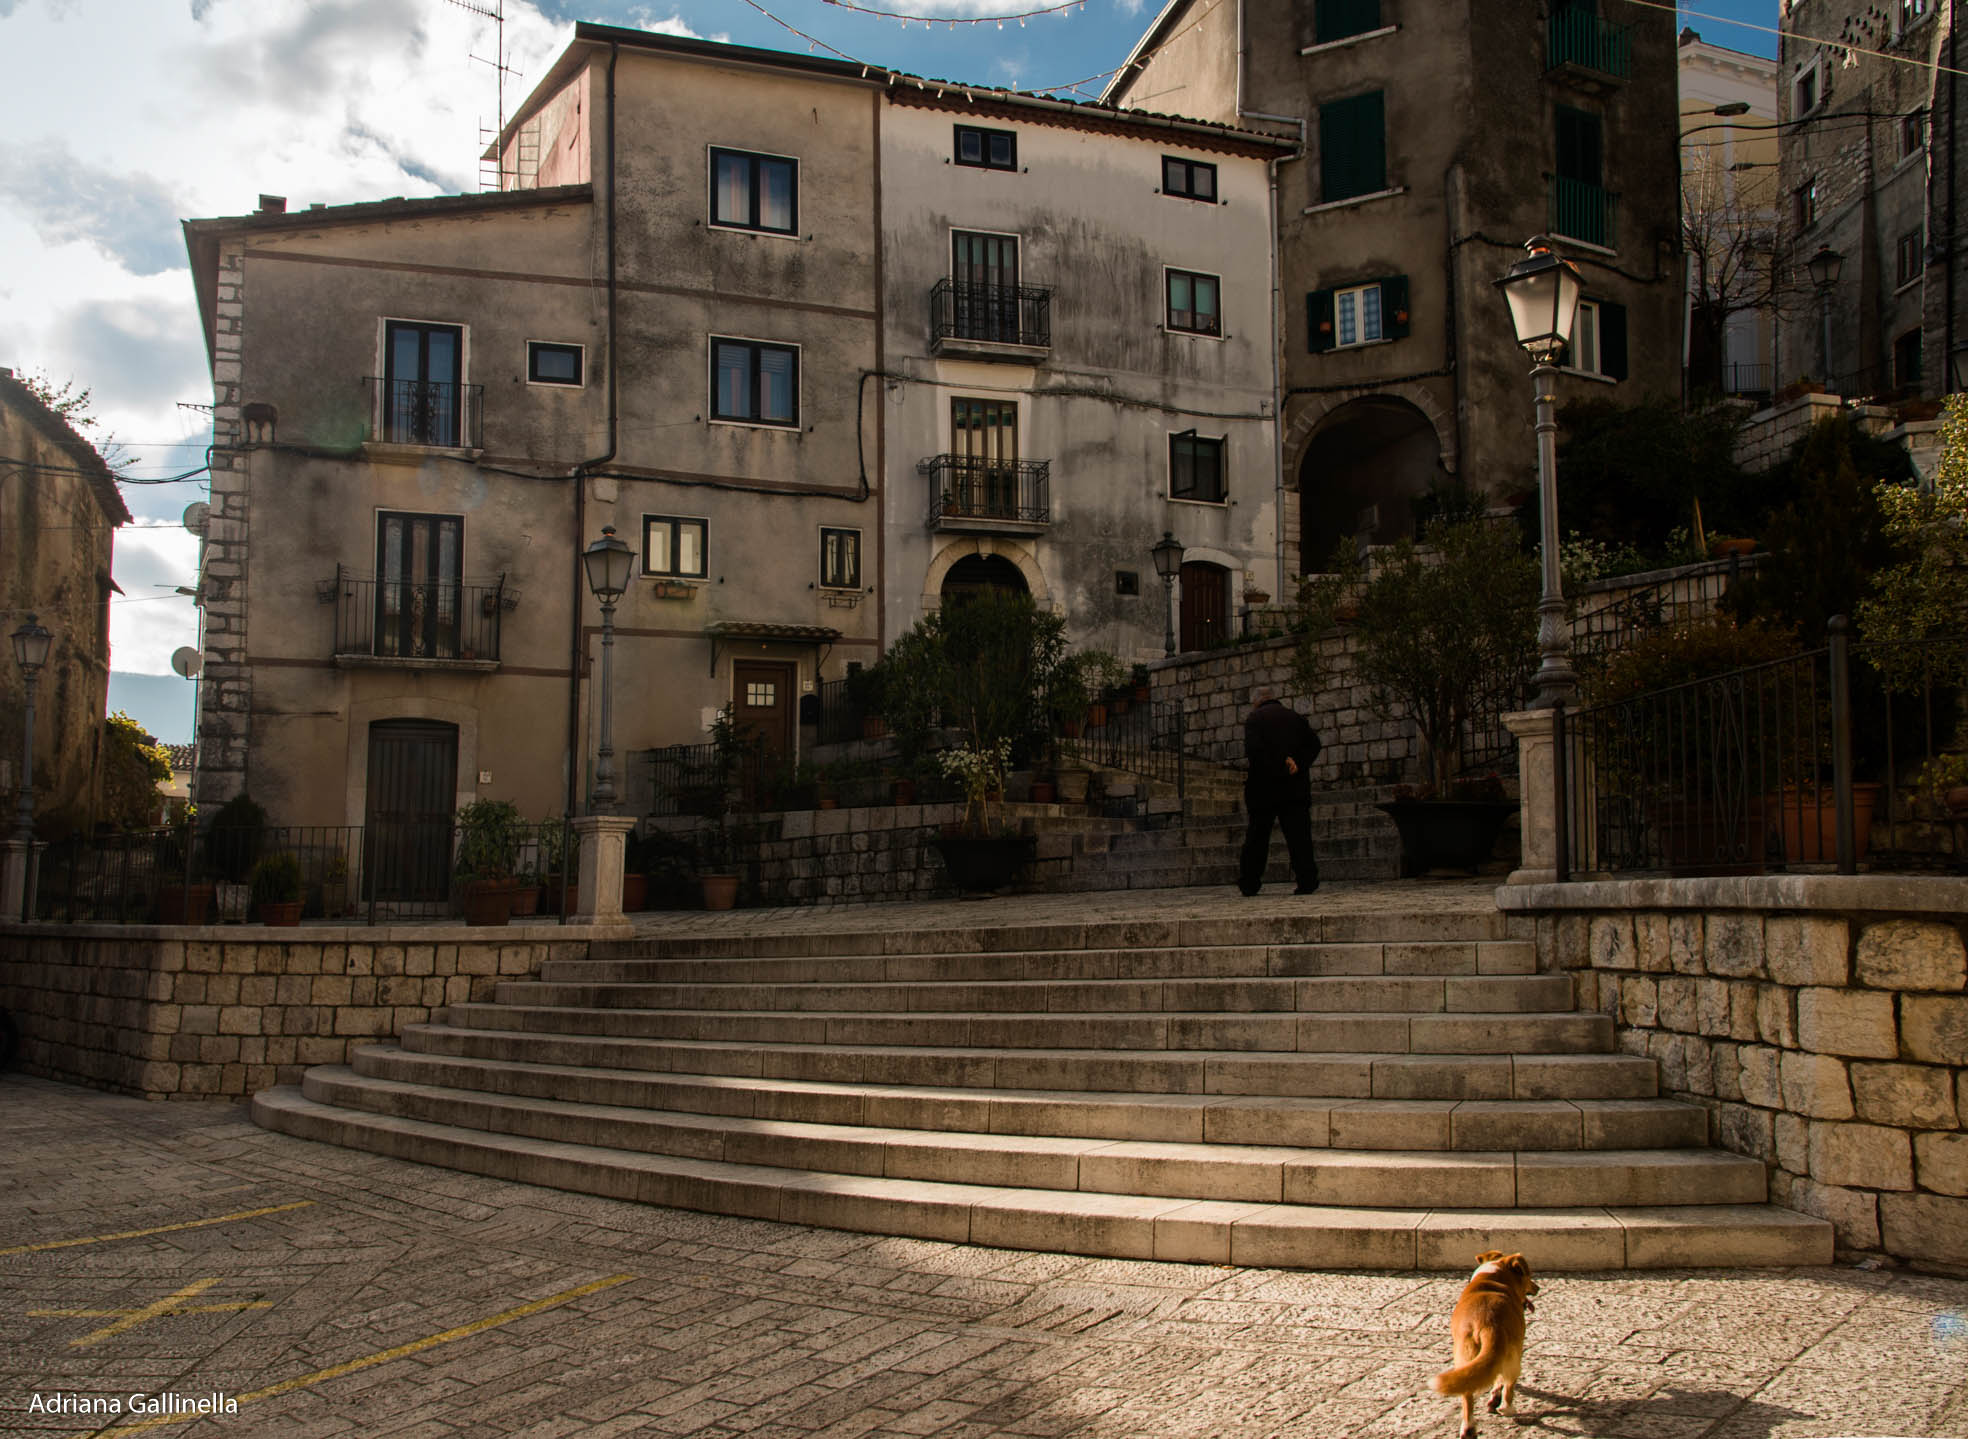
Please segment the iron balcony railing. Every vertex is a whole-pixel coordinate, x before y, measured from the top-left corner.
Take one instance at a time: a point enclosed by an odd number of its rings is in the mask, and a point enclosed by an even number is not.
[[[966,521],[1007,522],[1038,525],[1049,524],[1049,461],[990,460],[944,453],[922,461],[917,468],[929,478],[928,525],[933,528],[959,525]]]
[[[959,281],[945,277],[933,287],[929,301],[932,344],[953,340],[1037,348],[1050,347],[1050,289],[1046,287]]]
[[[481,448],[483,385],[370,377],[366,381],[371,393],[371,411],[376,420],[372,439],[379,443],[446,448]]]
[[[1630,79],[1633,26],[1606,21],[1589,9],[1573,6],[1557,6],[1552,12],[1548,24],[1547,70],[1574,65],[1622,80]]]
[[[498,662],[507,586],[503,575],[491,583],[468,584],[454,581],[392,581],[358,577],[344,569],[336,576],[335,656],[407,660]]]
[[[1773,389],[1773,366],[1766,363],[1731,363],[1724,366],[1722,372],[1722,389],[1726,395],[1768,395]]]
[[[1613,248],[1617,224],[1619,196],[1600,185],[1555,175],[1550,177],[1549,200],[1549,222],[1553,235],[1607,248]]]

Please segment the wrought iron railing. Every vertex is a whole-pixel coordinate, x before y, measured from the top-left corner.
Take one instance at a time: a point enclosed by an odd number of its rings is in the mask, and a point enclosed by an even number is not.
[[[1555,69],[1568,63],[1623,80],[1630,78],[1633,26],[1603,20],[1590,8],[1556,5],[1548,20],[1547,69]]]
[[[445,382],[367,377],[374,423],[372,438],[380,443],[447,448],[481,448],[483,386]]]
[[[501,626],[508,593],[504,575],[489,583],[387,581],[362,577],[340,569],[335,582],[335,656],[411,660],[464,661],[497,661],[500,657]]]
[[[821,681],[816,687],[818,716],[816,742],[823,745],[843,743],[864,738],[865,720],[881,718],[863,699],[865,685],[845,678],[839,680]]]
[[[459,829],[450,818],[426,821],[376,822],[363,826],[169,828],[79,837],[51,844],[41,853],[36,867],[33,918],[54,923],[183,924],[251,922],[258,912],[252,893],[256,868],[272,856],[291,856],[300,875],[301,920],[345,924],[370,924],[411,919],[442,920],[450,915],[459,890]],[[522,913],[559,912],[575,843],[564,819],[517,825],[500,835],[498,869],[518,882]]]
[[[1062,751],[1081,760],[1176,785],[1179,793],[1186,785],[1185,722],[1180,701],[1129,700],[1118,703],[1111,701],[1092,707],[1077,735],[1061,738]]]
[[[643,752],[642,759],[650,771],[654,799],[651,813],[657,815],[709,815],[717,812],[720,801],[716,748],[711,743],[690,745],[672,745]]]
[[[1730,395],[1769,395],[1773,389],[1774,366],[1766,363],[1729,363],[1722,367],[1721,384],[1723,392]]]
[[[1549,224],[1554,235],[1612,249],[1616,237],[1619,195],[1598,184],[1552,175],[1549,181]]]
[[[922,461],[917,469],[928,477],[930,492],[927,523],[932,527],[971,520],[1049,524],[1049,462],[1025,460],[989,460],[944,453]]]
[[[948,339],[1039,348],[1050,347],[1050,289],[1046,287],[961,281],[947,278],[938,281],[930,293],[930,320],[932,343]]]

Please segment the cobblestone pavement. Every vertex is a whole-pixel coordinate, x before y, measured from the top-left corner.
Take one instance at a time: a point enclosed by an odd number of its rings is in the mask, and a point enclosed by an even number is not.
[[[1424,1391],[1446,1356],[1446,1321],[1459,1281],[1410,1275],[1328,1274],[1110,1261],[871,1237],[649,1208],[453,1173],[263,1133],[232,1103],[156,1104],[12,1076],[0,1080],[0,1435],[165,1434],[245,1436],[681,1436],[771,1439],[1206,1436],[1451,1436],[1454,1406]],[[1520,1427],[1486,1418],[1483,1433],[1665,1439],[1968,1434],[1968,1282],[1899,1272],[1839,1269],[1558,1276],[1543,1282],[1520,1393]],[[229,1398],[237,1412],[179,1422],[130,1413],[130,1394]],[[73,1413],[76,1400],[114,1399],[121,1415]]]

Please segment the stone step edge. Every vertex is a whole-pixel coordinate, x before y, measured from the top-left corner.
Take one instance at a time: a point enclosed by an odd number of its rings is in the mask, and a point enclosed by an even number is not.
[[[350,1061],[358,1074],[365,1060],[397,1061],[443,1073],[455,1081],[507,1070],[573,1086],[600,1080],[647,1089],[698,1090],[717,1095],[790,1095],[826,1099],[873,1098],[899,1106],[922,1105],[930,1122],[938,1105],[981,1105],[991,1112],[993,1136],[1128,1138],[1144,1142],[1220,1144],[1209,1135],[1206,1117],[1210,1109],[1258,1110],[1283,1116],[1342,1108],[1350,1112],[1414,1113],[1420,1105],[1429,1113],[1453,1114],[1464,1106],[1484,1106],[1480,1112],[1491,1114],[1532,1106],[1563,1105],[1580,1113],[1582,1139],[1586,1117],[1642,1114],[1699,1116],[1705,1136],[1708,1111],[1688,1102],[1662,1097],[1623,1099],[1471,1099],[1415,1100],[1300,1096],[968,1088],[871,1082],[841,1082],[609,1068],[512,1059],[485,1059],[404,1049],[394,1044],[357,1046]],[[1195,1132],[1124,1136],[1000,1126],[998,1119],[1030,1121],[1030,1110],[1051,1104],[1097,1113],[1162,1110],[1172,1117],[1196,1116]],[[720,1109],[680,1109],[674,1096],[653,1109],[751,1119],[773,1119],[777,1116]],[[1689,1145],[1596,1145],[1581,1143],[1576,1149],[1552,1152],[1602,1152],[1608,1149],[1685,1148]],[[474,1092],[540,1098],[514,1090],[455,1082],[448,1086]],[[1451,1145],[1440,1151],[1413,1150],[1408,1152],[1480,1152]],[[912,1129],[897,1116],[890,1119],[887,1127]]]
[[[1545,1211],[1361,1210],[1021,1190],[860,1177],[625,1154],[555,1141],[537,1141],[333,1108],[285,1086],[257,1092],[250,1113],[260,1127],[298,1137],[516,1182],[667,1207],[848,1231],[1099,1257],[1292,1268],[1467,1271],[1477,1251],[1498,1248],[1535,1254],[1540,1272],[1696,1267],[1774,1267],[1832,1262],[1831,1224],[1770,1205]]]
[[[1481,1201],[1494,1207],[1515,1209],[1524,1186],[1590,1173],[1590,1183],[1606,1186],[1591,1202],[1614,1206],[1613,1190],[1660,1185],[1680,1204],[1759,1202],[1767,1198],[1763,1163],[1716,1149],[1594,1150],[1390,1151],[1290,1145],[1198,1144],[1120,1139],[1023,1136],[689,1114],[588,1101],[508,1095],[359,1074],[340,1066],[311,1068],[304,1080],[304,1096],[337,1107],[400,1116],[405,1101],[446,1112],[429,1120],[496,1134],[551,1140],[554,1127],[576,1120],[619,1127],[623,1151],[784,1168],[783,1155],[796,1155],[818,1172],[992,1184],[989,1170],[1004,1168],[996,1182],[1032,1189],[1261,1202],[1308,1202],[1305,1185],[1328,1185],[1325,1201],[1401,1210],[1440,1207],[1439,1203],[1407,1203],[1387,1194],[1425,1184],[1484,1183],[1509,1190]],[[1679,1197],[1685,1189],[1713,1192],[1713,1199]],[[692,1135],[717,1152],[693,1153]],[[950,1178],[907,1170],[943,1168]]]

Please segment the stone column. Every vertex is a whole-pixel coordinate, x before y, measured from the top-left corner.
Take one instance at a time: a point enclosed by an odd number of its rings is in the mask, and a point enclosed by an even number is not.
[[[567,917],[572,924],[630,927],[621,905],[627,836],[637,823],[631,816],[589,815],[571,821],[578,847],[578,883],[575,913]]]
[[[1508,876],[1508,884],[1543,884],[1557,881],[1555,790],[1556,780],[1553,711],[1545,708],[1503,715],[1503,723],[1518,740],[1519,752],[1521,847],[1520,867]]]
[[[4,862],[0,869],[0,923],[16,923],[21,921],[24,914],[31,914],[33,896],[30,890],[33,850],[42,847],[28,840],[10,839],[0,842],[4,849]]]

